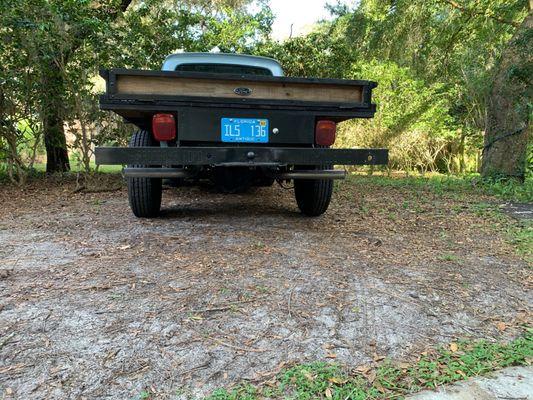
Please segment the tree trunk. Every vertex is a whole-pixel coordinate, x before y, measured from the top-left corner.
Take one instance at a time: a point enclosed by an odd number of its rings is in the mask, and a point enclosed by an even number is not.
[[[530,104],[533,92],[533,69],[532,65],[533,45],[533,14],[529,12],[507,45],[496,68],[487,106],[487,114],[481,172],[483,177],[496,177],[524,179],[528,138],[530,134],[529,120]]]
[[[46,173],[63,172],[70,170],[70,168],[64,126],[63,114],[64,108],[63,98],[64,94],[64,82],[61,70],[56,63],[52,62],[48,65],[47,70],[43,71],[42,79],[41,104],[41,115],[43,126],[44,139],[47,157]]]

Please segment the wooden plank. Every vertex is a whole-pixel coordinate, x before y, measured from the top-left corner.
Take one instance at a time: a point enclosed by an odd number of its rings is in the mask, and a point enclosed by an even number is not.
[[[234,89],[241,87],[252,89],[252,93],[245,98],[254,99],[290,100],[301,101],[307,101],[339,103],[360,103],[362,99],[362,86],[312,83],[295,83],[236,80],[198,79],[190,78],[125,75],[117,74],[117,90],[116,95],[151,95],[174,96],[189,96],[219,98],[231,98],[240,99],[244,97],[234,93]]]

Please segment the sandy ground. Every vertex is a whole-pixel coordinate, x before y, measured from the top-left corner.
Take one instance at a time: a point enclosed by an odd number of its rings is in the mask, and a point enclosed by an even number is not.
[[[197,188],[165,190],[162,218],[141,221],[130,214],[125,189],[100,193],[73,193],[74,183],[37,182],[22,190],[7,185],[0,189],[0,393],[6,398],[33,399],[49,398],[132,399],[147,391],[155,398],[201,397],[217,387],[228,386],[244,380],[259,381],[270,378],[284,366],[295,362],[332,361],[352,366],[373,362],[384,357],[406,360],[428,348],[460,338],[509,339],[518,333],[517,325],[530,322],[526,311],[531,310],[530,270],[505,240],[502,224],[485,215],[478,199],[470,196],[437,195],[424,189],[378,187],[366,181],[339,184],[328,214],[312,220],[299,215],[291,191],[276,187],[258,189],[244,195],[224,195]],[[116,185],[116,177],[101,185]]]

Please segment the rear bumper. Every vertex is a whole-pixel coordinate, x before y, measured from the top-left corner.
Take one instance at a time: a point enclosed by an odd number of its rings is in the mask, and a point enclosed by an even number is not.
[[[195,172],[184,168],[160,167],[155,168],[151,167],[125,167],[123,171],[124,176],[128,178],[181,178],[186,179],[195,177]],[[266,175],[272,178],[282,180],[303,179],[326,179],[331,180],[340,179],[344,179],[346,175],[346,171],[342,170],[298,170],[296,171],[269,171]]]
[[[346,149],[312,148],[253,147],[139,147],[129,148],[107,147],[98,147],[95,151],[96,164],[101,165],[181,165],[250,166],[278,167],[288,165],[384,165],[388,163],[388,149]]]

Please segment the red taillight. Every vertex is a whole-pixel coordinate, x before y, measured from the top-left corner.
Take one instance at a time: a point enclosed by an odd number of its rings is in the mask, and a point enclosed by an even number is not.
[[[154,136],[157,141],[168,141],[173,140],[176,136],[176,125],[174,116],[171,114],[157,114],[153,116],[152,125],[152,131]]]
[[[332,121],[328,120],[321,120],[316,123],[315,138],[315,144],[322,146],[331,146],[335,142],[336,134],[336,123]]]

